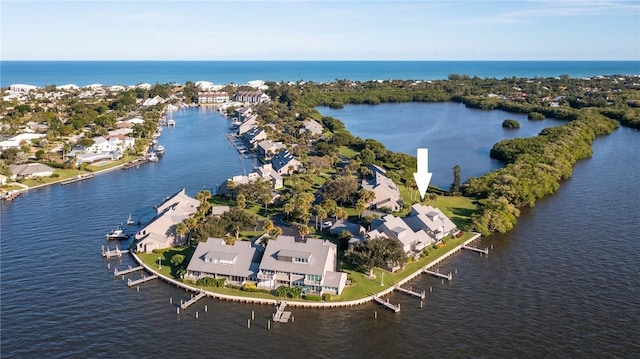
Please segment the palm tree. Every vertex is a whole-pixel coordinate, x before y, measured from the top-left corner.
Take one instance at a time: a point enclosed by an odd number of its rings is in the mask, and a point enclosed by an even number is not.
[[[297,228],[298,232],[303,239],[306,238],[304,237],[310,233],[310,230],[308,226],[303,224],[301,224],[297,226]]]
[[[180,236],[181,239],[185,239],[183,237],[189,232],[189,228],[187,226],[185,222],[179,222],[175,227],[175,233]]]
[[[362,217],[362,213],[367,209],[367,204],[361,199],[357,201],[355,205],[355,209],[356,209],[359,215],[359,219],[360,218]]]
[[[272,237],[276,237],[282,235],[283,231],[281,227],[274,227],[271,231],[271,235]]]
[[[273,222],[270,220],[268,219],[263,222],[263,227],[262,227],[264,231],[268,233],[272,231],[275,227]]]

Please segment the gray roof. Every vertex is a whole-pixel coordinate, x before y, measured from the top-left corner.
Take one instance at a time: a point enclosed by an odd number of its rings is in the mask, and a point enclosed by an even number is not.
[[[337,249],[336,245],[324,240],[309,238],[304,241],[295,241],[295,238],[291,236],[278,236],[276,240],[270,240],[267,244],[260,266],[260,270],[266,270],[275,272],[279,272],[320,275],[323,276],[326,270],[335,270],[335,256]],[[295,253],[308,255],[308,262],[304,263],[287,261],[278,259]]]
[[[327,271],[325,277],[324,276],[323,286],[326,287],[333,287],[338,288],[345,284],[347,278],[347,274],[343,272]]]
[[[215,275],[215,274],[228,276],[255,277],[256,273],[257,265],[253,264],[256,253],[256,247],[252,246],[250,242],[246,241],[237,241],[232,245],[227,245],[224,240],[216,238],[210,238],[205,242],[200,242],[197,247],[188,265],[187,270],[193,273],[193,271]],[[227,264],[231,262],[234,264]]]
[[[11,171],[13,175],[18,176],[31,176],[37,174],[42,174],[50,172],[53,173],[54,169],[50,167],[43,164],[37,163],[26,163],[28,164],[13,165],[9,165]]]

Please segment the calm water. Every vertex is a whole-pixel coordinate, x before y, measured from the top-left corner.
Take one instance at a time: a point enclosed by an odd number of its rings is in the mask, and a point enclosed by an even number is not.
[[[397,315],[373,304],[339,310],[312,310],[294,309],[295,323],[274,325],[269,332],[266,327],[272,308],[204,299],[177,316],[174,303],[190,294],[155,280],[141,286],[139,292],[127,288],[125,281],[114,278],[99,253],[106,232],[133,212],[134,217],[150,215],[153,205],[183,186],[192,195],[250,167],[222,137],[228,122],[214,113],[189,109],[177,113],[177,128],[164,131],[160,141],[166,148],[166,156],[156,164],[146,165],[137,170],[114,171],[84,182],[35,190],[0,208],[1,292],[1,353],[3,358],[70,357],[194,357],[247,358],[270,357],[358,358],[491,357],[635,357],[640,350],[640,266],[638,248],[639,219],[637,181],[640,176],[640,133],[622,128],[594,142],[594,156],[577,164],[573,177],[564,183],[557,194],[539,202],[535,208],[525,211],[515,230],[505,235],[486,238],[477,245],[494,247],[487,258],[463,251],[445,262],[441,271],[459,271],[450,284],[423,275],[410,284],[417,290],[432,288],[422,309],[417,299],[397,293],[389,299],[403,308]],[[460,145],[450,140],[428,146],[444,153]],[[110,262],[119,269],[133,263],[129,258]],[[249,330],[245,324],[254,309],[256,318]],[[481,128],[471,112],[468,127]],[[457,104],[442,104],[453,113],[459,110]],[[432,107],[424,106],[423,114],[429,118]],[[435,126],[446,133],[452,131],[444,126]]]
[[[82,86],[94,83],[130,85],[141,83],[164,83],[206,80],[219,84],[237,83],[242,84],[258,79],[269,81],[296,81],[300,80],[321,82],[345,79],[364,81],[379,79],[431,80],[446,79],[451,73],[464,74],[483,78],[528,77],[553,77],[565,74],[576,77],[623,74],[640,74],[640,61],[0,61],[0,87],[6,87],[15,83],[22,83],[43,86],[55,84],[60,85],[71,83]]]
[[[505,112],[497,110],[491,111],[466,108],[463,104],[445,103],[402,103],[398,104],[363,105],[347,105],[342,109],[332,109],[328,107],[318,107],[320,114],[337,118],[343,121],[350,132],[356,136],[363,138],[373,138],[379,141],[392,151],[402,152],[415,156],[417,147],[429,149],[429,170],[434,174],[430,183],[448,189],[453,180],[453,166],[460,165],[463,182],[470,177],[480,176],[488,171],[502,167],[502,162],[490,159],[489,154],[493,144],[503,139],[518,137],[530,137],[536,135],[544,128],[562,125],[563,121],[548,119],[541,121],[529,121],[526,115]],[[522,126],[518,129],[502,129],[502,122],[509,118],[517,120]],[[392,118],[394,131],[389,131],[388,124]]]

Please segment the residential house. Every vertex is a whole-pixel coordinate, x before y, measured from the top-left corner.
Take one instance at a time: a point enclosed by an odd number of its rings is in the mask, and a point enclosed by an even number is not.
[[[237,102],[242,102],[254,104],[265,102],[269,101],[269,97],[265,94],[260,91],[240,91],[235,94],[234,99]]]
[[[185,278],[196,280],[204,277],[221,278],[226,279],[225,284],[242,285],[249,281],[256,283],[261,251],[249,241],[236,241],[231,245],[226,244],[224,240],[216,238],[208,238],[207,242],[199,242],[187,267]]]
[[[200,92],[198,95],[198,103],[203,104],[213,104],[224,103],[229,102],[230,98],[227,92]]]
[[[155,97],[146,99],[142,104],[143,107],[149,107],[154,106],[158,104],[161,104],[165,102],[164,97],[163,99],[160,95],[156,96]]]
[[[304,120],[303,123],[303,127],[304,128],[300,129],[300,133],[308,133],[314,136],[318,136],[322,134],[323,132],[323,127],[321,124],[314,120]]]
[[[378,221],[374,221],[372,225],[375,229],[367,233],[367,238],[371,239],[379,237],[385,237],[390,239],[399,241],[402,245],[404,251],[409,254],[415,252],[420,251],[428,245],[436,242],[422,229],[415,231],[411,228],[408,223],[401,218],[388,214]]]
[[[282,150],[286,148],[282,142],[274,142],[270,140],[263,140],[257,143],[256,151],[259,158],[260,158],[264,161],[270,161],[274,155],[278,153]]]
[[[23,93],[25,94],[38,89],[40,88],[37,86],[25,84],[11,84],[8,89],[12,92],[19,93]]]
[[[257,127],[257,116],[253,115],[247,119],[238,126],[238,130],[237,135],[241,135],[256,127]]]
[[[403,220],[414,230],[423,229],[430,237],[436,241],[440,241],[449,234],[455,234],[459,231],[456,226],[440,209],[430,206],[426,206],[417,203],[413,205],[410,214]]]
[[[337,254],[338,250],[336,245],[328,241],[310,238],[297,241],[293,236],[280,236],[268,242],[257,273],[258,287],[272,289],[284,286],[300,287],[307,294],[341,294],[346,285],[347,273],[337,272]]]
[[[54,174],[54,169],[46,165],[38,163],[28,163],[26,164],[15,165],[13,164],[9,165],[12,174],[11,179],[25,178],[44,177],[48,177]]]
[[[375,192],[375,198],[369,203],[377,209],[385,209],[389,212],[399,211],[402,207],[402,199],[398,188],[392,180],[384,175],[384,170],[377,166],[373,165],[368,167],[374,172],[372,178],[362,180],[362,188]]]
[[[30,145],[32,140],[36,139],[45,138],[47,134],[27,133],[22,133],[0,142],[0,150],[4,150],[10,148],[20,148],[23,141]]]
[[[255,181],[259,179],[263,179],[271,182],[271,188],[275,190],[283,187],[283,179],[281,175],[275,171],[273,169],[271,164],[265,164],[262,166],[258,167],[252,172],[247,175],[242,175],[234,176],[226,181],[218,190],[218,194],[225,194],[229,192],[228,188],[228,184],[232,183],[236,186],[242,184],[246,184]]]
[[[262,129],[257,127],[252,127],[248,132],[243,133],[242,138],[245,143],[249,148],[254,149],[256,148],[259,142],[267,139],[266,131]]]
[[[0,174],[0,185],[6,185],[7,183],[8,177],[4,175]]]
[[[211,209],[211,215],[214,216],[218,217],[222,215],[223,213],[231,211],[229,206],[212,206]]]
[[[135,234],[136,244],[136,250],[139,252],[150,252],[157,249],[169,248],[179,243],[175,230],[176,225],[182,222],[192,214],[196,212],[200,203],[197,199],[187,196],[184,188],[179,191],[165,200],[156,209],[156,216],[139,231]]]
[[[454,223],[438,209],[431,206],[426,206],[419,204],[414,204],[409,215],[403,218],[397,217],[390,214],[385,216],[379,220],[375,220],[372,224],[373,230],[367,233],[366,238],[385,237],[400,241],[406,253],[410,254],[422,250],[425,246],[440,241],[449,234],[456,235],[459,231]]]
[[[301,162],[296,159],[286,148],[285,150],[281,151],[272,158],[271,163],[272,166],[275,171],[280,174],[292,174],[293,172],[301,170],[302,166]]]

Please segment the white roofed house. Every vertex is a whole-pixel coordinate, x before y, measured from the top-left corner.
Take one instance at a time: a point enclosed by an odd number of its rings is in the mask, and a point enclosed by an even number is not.
[[[86,152],[99,153],[106,152],[110,152],[117,149],[117,147],[111,142],[104,137],[100,136],[92,139],[94,142],[92,145],[86,148]]]
[[[217,238],[210,238],[205,242],[199,242],[187,267],[187,271],[185,278],[196,281],[202,277],[222,278],[226,279],[224,284],[243,285],[248,282],[256,282],[259,265],[260,251],[248,241],[235,241],[233,245],[226,244],[224,240]]]
[[[406,223],[414,230],[423,230],[435,241],[439,241],[450,234],[455,235],[459,231],[457,227],[440,209],[430,206],[426,206],[417,203],[413,205],[410,214],[405,219]]]
[[[347,274],[343,272],[337,272],[337,246],[329,241],[310,238],[297,242],[293,236],[278,236],[277,239],[268,242],[260,264],[257,276],[258,280],[258,287],[272,289],[282,286],[302,287],[303,293],[310,294],[341,294],[346,284]]]
[[[410,254],[421,250],[429,244],[438,242],[451,233],[453,236],[459,232],[456,225],[445,215],[438,209],[430,206],[426,206],[419,204],[414,204],[409,215],[403,218],[397,217],[389,214],[371,224],[375,229],[367,233],[366,238],[385,237],[396,240],[401,242],[406,253]]]
[[[139,252],[150,252],[156,249],[162,249],[171,247],[176,245],[178,241],[175,231],[176,225],[197,211],[200,201],[187,195],[184,188],[173,195],[164,200],[162,204],[157,207],[156,212],[156,216],[139,231],[135,234],[136,244],[136,250]]]
[[[248,131],[242,134],[242,138],[249,148],[254,149],[256,148],[259,142],[267,139],[267,135],[266,131],[258,127],[254,127]]]
[[[165,101],[162,97],[158,96],[154,96],[156,97],[146,99],[142,104],[143,107],[149,107],[154,106],[158,104],[164,103]]]
[[[13,92],[20,93],[28,93],[35,90],[39,89],[39,87],[37,86],[25,84],[12,84],[9,86],[9,90]]]
[[[375,229],[367,233],[366,237],[370,239],[380,237],[385,237],[390,239],[399,241],[402,245],[404,251],[408,254],[419,251],[426,247],[428,245],[435,242],[426,232],[420,229],[414,231],[404,219],[388,214],[382,218],[379,225],[375,227]]]

